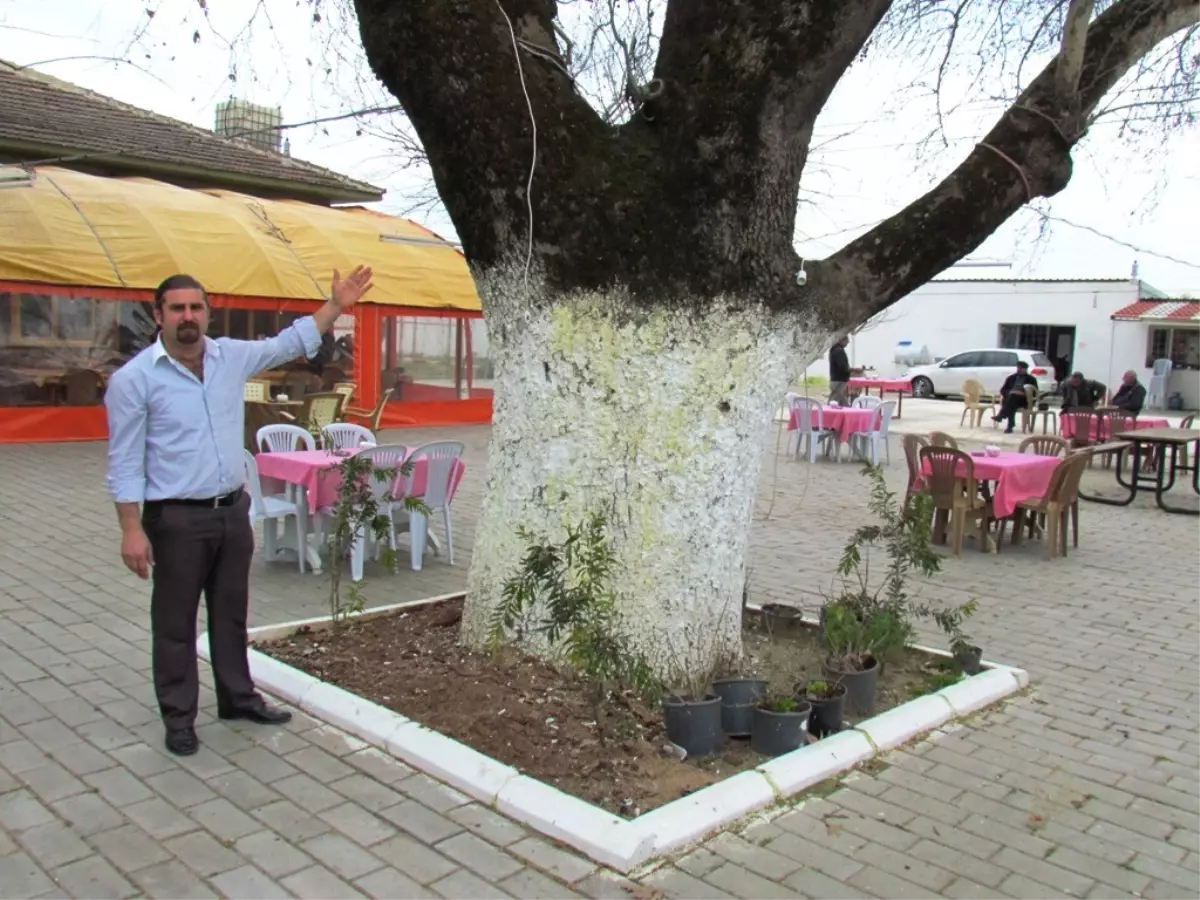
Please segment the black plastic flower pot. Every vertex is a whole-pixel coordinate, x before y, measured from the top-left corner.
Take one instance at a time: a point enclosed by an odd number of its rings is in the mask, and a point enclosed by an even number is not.
[[[807,745],[808,723],[812,708],[808,701],[798,699],[798,709],[791,712],[781,712],[760,708],[753,709],[751,737],[751,750],[766,756],[775,757]]]
[[[751,734],[754,706],[766,693],[766,684],[764,680],[745,678],[729,678],[714,681],[712,687],[721,700],[721,725],[725,735],[743,737]]]
[[[770,603],[761,605],[761,615],[769,633],[773,635],[777,633],[785,633],[798,630],[803,626],[802,618],[803,614],[801,609],[783,604]]]
[[[819,739],[840,732],[844,721],[846,690],[844,684],[830,683],[830,696],[826,697],[815,696],[807,692],[807,683],[800,683],[795,686],[795,694],[797,701],[809,704],[811,709],[807,726],[810,733]]]
[[[689,756],[712,756],[720,750],[724,742],[724,733],[722,729],[722,715],[721,698],[712,693],[701,700],[689,700],[673,695],[664,700],[664,716],[668,739],[686,751]]]
[[[965,674],[970,675],[978,674],[981,670],[982,651],[980,647],[976,646],[958,647],[954,652],[954,658]]]
[[[862,669],[842,671],[827,659],[822,667],[828,679],[842,683],[846,689],[846,710],[853,715],[862,716],[872,716],[875,711],[879,664],[873,657],[868,656]]]

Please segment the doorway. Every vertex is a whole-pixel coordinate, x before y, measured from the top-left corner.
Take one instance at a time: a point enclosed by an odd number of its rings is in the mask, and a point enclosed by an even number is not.
[[[1020,349],[1044,353],[1049,358],[1054,368],[1056,381],[1061,383],[1069,376],[1073,365],[1076,331],[1075,326],[1069,326],[1038,324],[1002,324],[999,326],[1000,338],[999,347],[1006,349]]]

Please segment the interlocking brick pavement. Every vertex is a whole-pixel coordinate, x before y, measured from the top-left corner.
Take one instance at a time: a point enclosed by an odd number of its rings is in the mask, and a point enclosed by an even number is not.
[[[1082,546],[1066,560],[1046,561],[1036,543],[985,556],[971,546],[922,591],[931,600],[981,602],[972,630],[992,658],[1027,667],[1036,684],[1028,694],[888,756],[887,765],[850,777],[828,795],[749,822],[644,874],[642,887],[571,853],[335,729],[300,714],[283,730],[215,720],[209,677],[203,675],[200,754],[183,760],[166,755],[149,678],[148,589],[120,565],[114,515],[104,488],[104,444],[0,446],[0,888],[4,897],[76,896],[397,897],[618,897],[663,895],[683,897],[1194,897],[1200,895],[1200,781],[1197,527],[1194,519],[1166,516],[1145,501],[1125,510],[1083,504]],[[751,541],[752,599],[817,605],[828,590],[844,537],[864,519],[866,488],[854,465],[798,463],[771,453],[764,470]],[[430,558],[423,571],[388,574],[368,563],[365,592],[372,605],[462,590],[481,496],[487,428],[399,432],[405,443],[447,437],[465,441],[468,474],[455,506],[458,566]],[[327,606],[327,580],[256,559],[252,572],[253,623],[264,624],[321,615]],[[888,479],[900,487],[904,470],[897,441]],[[1112,479],[1099,470],[1086,476],[1093,486]]]

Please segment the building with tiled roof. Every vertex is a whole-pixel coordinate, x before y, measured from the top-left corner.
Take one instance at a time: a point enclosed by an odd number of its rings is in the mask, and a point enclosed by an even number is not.
[[[105,176],[144,176],[190,188],[220,188],[272,199],[290,199],[326,205],[380,201],[385,190],[281,153],[275,152],[106,97],[49,75],[0,61],[0,163],[49,164]]]

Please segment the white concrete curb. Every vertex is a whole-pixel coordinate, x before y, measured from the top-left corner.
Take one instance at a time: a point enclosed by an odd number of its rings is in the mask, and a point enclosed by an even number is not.
[[[954,717],[969,715],[1029,685],[1025,671],[988,662],[988,670],[932,694],[923,696],[862,722],[856,727],[784,755],[627,821],[545,784],[403,716],[311,676],[252,649],[249,653],[252,674],[259,688],[394,755],[401,760],[546,835],[572,847],[600,863],[626,874],[651,859],[695,842],[754,811],[768,807],[947,723]],[[307,620],[251,630],[251,641],[281,638],[302,626],[323,627],[329,620]],[[449,598],[436,598],[367,611],[366,616],[380,615],[407,607],[423,606]],[[207,635],[196,640],[199,657],[209,660]],[[934,655],[949,656],[943,651],[914,647]]]

